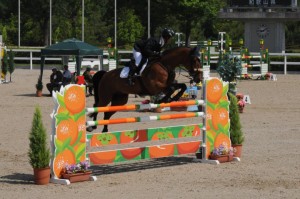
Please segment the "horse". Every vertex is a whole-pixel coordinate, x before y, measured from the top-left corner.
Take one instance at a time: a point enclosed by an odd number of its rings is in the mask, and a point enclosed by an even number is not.
[[[148,95],[153,96],[165,91],[166,96],[156,103],[176,101],[180,98],[185,90],[185,88],[172,98],[170,98],[171,95],[170,88],[174,87],[177,88],[179,84],[174,84],[175,76],[175,68],[182,65],[187,71],[190,77],[194,82],[199,83],[202,79],[202,71],[200,61],[200,55],[198,47],[193,48],[185,47],[176,47],[163,52],[160,59],[149,63],[140,76],[133,77],[134,85],[128,85],[128,78],[120,78],[120,75],[122,68],[118,68],[107,72],[102,70],[95,73],[93,77],[94,93],[94,101],[95,99],[94,107],[104,107],[111,103],[111,106],[125,105],[128,101],[129,94]],[[116,113],[115,111],[111,112],[104,112],[104,120],[110,119],[112,115]],[[93,113],[89,115],[95,121],[97,118],[97,113]],[[104,125],[102,132],[108,132],[108,126]],[[87,129],[89,132],[98,127],[94,126]]]

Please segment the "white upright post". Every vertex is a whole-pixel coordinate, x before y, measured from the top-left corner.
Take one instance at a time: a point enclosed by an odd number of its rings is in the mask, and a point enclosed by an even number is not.
[[[220,44],[220,49],[223,53],[224,48],[223,45],[226,41],[225,39],[224,41],[224,34],[225,36],[226,32],[219,32],[220,38],[219,42]]]

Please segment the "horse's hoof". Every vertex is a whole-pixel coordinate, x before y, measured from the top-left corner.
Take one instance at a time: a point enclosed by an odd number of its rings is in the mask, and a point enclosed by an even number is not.
[[[86,129],[88,132],[92,132],[95,128],[94,128],[91,126],[87,127]]]

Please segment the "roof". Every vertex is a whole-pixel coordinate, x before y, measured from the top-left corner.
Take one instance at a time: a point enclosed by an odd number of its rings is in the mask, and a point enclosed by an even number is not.
[[[67,39],[59,43],[55,44],[54,44],[43,49],[41,49],[41,56],[48,56],[67,55],[88,56],[101,55],[103,55],[103,50],[82,41],[78,40],[74,38],[70,38],[72,39]]]

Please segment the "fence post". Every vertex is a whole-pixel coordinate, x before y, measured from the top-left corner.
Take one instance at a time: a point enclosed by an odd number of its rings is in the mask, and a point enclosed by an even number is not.
[[[284,75],[288,74],[287,73],[287,56],[284,52]]]
[[[30,70],[34,69],[33,68],[32,61],[33,58],[32,55],[32,51],[30,51]]]

